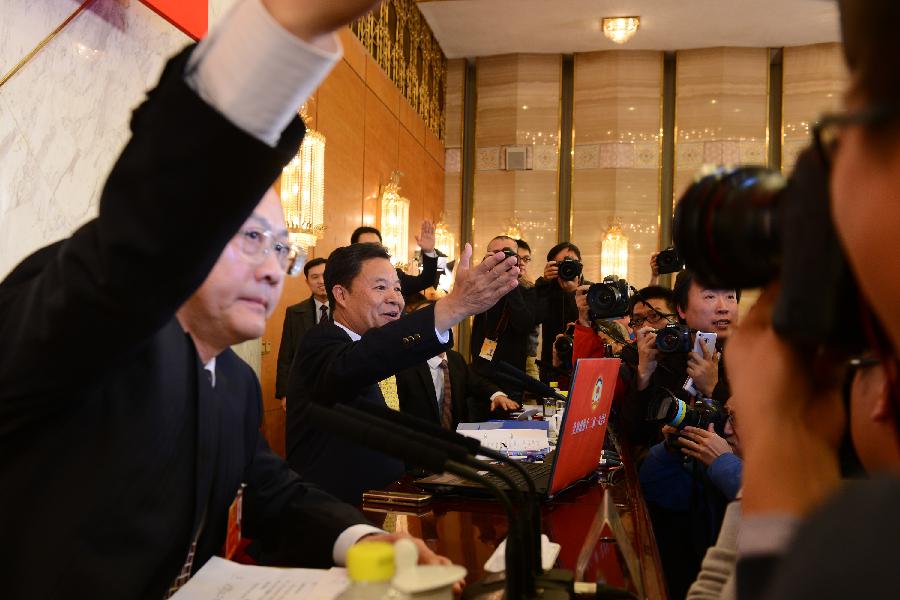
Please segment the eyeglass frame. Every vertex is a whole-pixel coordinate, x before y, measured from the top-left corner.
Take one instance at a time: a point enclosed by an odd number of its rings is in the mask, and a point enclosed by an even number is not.
[[[275,233],[268,229],[253,227],[244,227],[233,238],[242,254],[254,264],[258,265],[263,263],[267,255],[274,250],[276,260],[287,275],[293,277],[299,275],[307,259],[306,251],[299,245],[289,242],[285,242],[277,238]],[[246,237],[248,233],[257,233],[263,235],[263,241],[258,243]],[[247,248],[247,243],[255,243],[258,247]],[[286,249],[287,253],[281,254],[281,248]]]
[[[643,301],[642,303],[649,308],[652,314],[656,315],[655,321],[661,319],[666,319],[669,324],[670,324],[676,321],[678,316],[676,313],[664,313],[658,310],[648,303]],[[633,316],[633,310],[632,315],[629,319],[628,326],[633,330],[644,325],[649,319],[649,317],[645,317],[641,319],[640,323],[636,323]]]
[[[853,125],[871,126],[882,124],[896,115],[896,109],[892,109],[885,106],[877,105],[853,111],[825,113],[815,123],[811,132],[816,150],[827,168],[831,169],[834,150],[833,140],[837,139],[836,135],[832,141],[825,140],[824,132],[831,128],[842,128]]]

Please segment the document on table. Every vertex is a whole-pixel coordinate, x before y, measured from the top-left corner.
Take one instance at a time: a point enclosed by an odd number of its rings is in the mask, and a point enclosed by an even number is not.
[[[349,581],[344,568],[333,568],[329,570],[265,567],[240,564],[217,557],[212,557],[171,599],[178,600],[334,600],[346,587]]]

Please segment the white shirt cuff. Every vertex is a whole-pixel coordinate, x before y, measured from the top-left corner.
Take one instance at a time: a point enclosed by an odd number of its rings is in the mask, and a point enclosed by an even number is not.
[[[344,566],[346,562],[347,553],[350,547],[359,541],[362,537],[372,534],[382,534],[386,533],[385,531],[369,525],[363,524],[358,524],[350,527],[343,531],[338,537],[333,546],[333,560],[336,566]]]
[[[432,258],[436,258],[438,253],[434,250],[431,251],[423,251],[424,255],[429,257]]]
[[[490,400],[493,401],[496,397],[501,396],[506,396],[506,395],[503,391],[499,391],[494,393],[490,396]]]
[[[243,130],[271,146],[276,145],[282,133],[303,104],[325,78],[342,56],[342,48],[336,34],[323,44],[325,48],[305,42],[284,29],[267,11],[259,0],[239,0],[195,50],[188,64],[185,76],[188,83],[210,105]]]
[[[450,330],[446,330],[440,333],[436,328],[435,330],[436,336],[438,340],[441,344],[448,344],[450,337]]]

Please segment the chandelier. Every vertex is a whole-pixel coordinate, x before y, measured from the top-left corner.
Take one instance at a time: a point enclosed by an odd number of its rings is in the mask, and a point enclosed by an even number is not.
[[[435,246],[446,258],[447,262],[453,261],[455,256],[455,237],[443,222],[442,219],[435,226]]]
[[[635,15],[630,17],[606,17],[602,19],[602,29],[605,37],[618,44],[624,44],[634,36],[638,29],[640,24],[640,18]]]
[[[322,238],[326,227],[324,223],[324,170],[325,136],[321,133],[308,127],[298,152],[283,169],[281,181],[281,192],[280,196],[290,241],[308,250],[316,245],[318,239]],[[301,116],[305,123],[309,121],[303,106],[301,110]]]
[[[615,275],[622,279],[628,279],[628,238],[623,234],[621,226],[617,223],[610,226],[605,235],[601,243],[601,276],[606,276]]]
[[[383,185],[381,196],[381,225],[382,243],[387,249],[391,256],[394,265],[403,268],[408,263],[408,239],[409,199],[402,197],[399,193],[400,188],[399,179],[402,174],[398,171],[394,171],[391,175],[389,182]]]

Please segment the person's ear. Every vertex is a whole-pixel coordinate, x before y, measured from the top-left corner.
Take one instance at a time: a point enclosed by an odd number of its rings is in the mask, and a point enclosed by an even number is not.
[[[686,314],[684,310],[679,306],[676,307],[677,313],[682,321],[686,319]]]
[[[334,297],[337,304],[342,307],[346,307],[348,303],[349,290],[343,286],[339,284],[332,287],[332,293]]]

